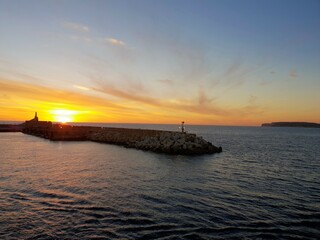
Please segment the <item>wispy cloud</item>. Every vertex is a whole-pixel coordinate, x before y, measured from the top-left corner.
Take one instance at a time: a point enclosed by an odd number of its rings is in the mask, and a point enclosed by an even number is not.
[[[250,101],[248,101],[250,105],[255,105],[257,101],[258,97],[254,95],[250,95],[249,100]]]
[[[173,85],[174,83],[174,81],[170,79],[159,79],[161,80],[157,80],[157,82],[167,85]]]
[[[109,96],[111,96],[138,106],[150,108],[167,112],[174,112],[173,115],[186,114],[193,114],[200,115],[203,117],[214,117],[212,116],[221,117],[233,117],[246,116],[252,114],[261,113],[260,109],[255,103],[257,97],[251,96],[248,104],[242,107],[236,108],[230,108],[221,106],[216,102],[216,98],[208,96],[205,92],[203,88],[199,88],[198,95],[195,99],[189,98],[183,99],[177,96],[177,97],[170,99],[162,99],[154,97],[152,93],[137,91],[132,91],[125,87],[118,87],[109,83],[104,83],[100,80],[96,81],[99,86],[91,89]]]
[[[258,103],[258,97],[254,95],[250,95],[248,101],[247,105],[235,111],[235,112],[239,112],[236,114],[240,117],[243,117],[257,115],[261,115],[265,113],[264,109],[259,106]]]
[[[233,75],[238,74],[241,69],[242,65],[243,65],[243,61],[239,59],[235,61],[227,68],[227,69],[224,75],[224,77],[232,76]]]
[[[79,41],[87,43],[93,42],[94,40],[93,38],[86,36],[70,35],[72,36],[69,36],[70,39],[74,41]]]
[[[118,39],[112,38],[106,38],[106,42],[109,44],[116,46],[120,46],[122,47],[126,46],[125,42],[122,41]]]
[[[295,70],[291,70],[289,73],[289,77],[294,78],[298,77],[298,75],[296,71]]]
[[[259,84],[261,86],[267,86],[270,82],[271,81],[262,80],[264,81],[260,81]]]
[[[214,119],[220,119],[221,122],[225,121],[230,122],[236,117],[240,121],[242,117],[253,116],[262,112],[260,108],[256,103],[257,97],[253,96],[250,97],[247,105],[237,108],[232,108],[221,106],[214,98],[208,97],[203,88],[200,89],[196,98],[183,99],[178,97],[170,99],[166,99],[154,97],[152,93],[136,91],[132,89],[118,87],[107,84],[90,88],[79,85],[73,85],[74,87],[86,91],[83,93],[47,87],[34,84],[26,83],[0,78],[0,87],[2,95],[0,95],[0,105],[6,112],[10,112],[16,116],[22,116],[22,112],[31,112],[38,109],[44,111],[52,110],[58,106],[64,107],[85,112],[95,112],[94,116],[88,116],[86,120],[101,119],[98,121],[111,121],[126,122],[130,121],[143,122],[166,122],[170,121],[174,122],[185,116],[191,120],[196,122]],[[99,97],[87,94],[87,90],[96,91],[102,93]],[[0,114],[0,118],[10,118],[4,114]]]
[[[227,92],[228,91],[237,88],[244,84],[247,80],[249,75],[258,70],[258,68],[250,67],[246,66],[244,61],[240,58],[233,60],[233,62],[229,65],[225,65],[227,66],[225,70],[219,76],[215,77],[211,83],[210,87],[217,87],[217,86],[225,88]]]
[[[26,83],[5,79],[0,79],[0,88],[2,93],[4,93],[8,96],[16,96],[16,100],[18,98],[22,100],[26,103],[39,102],[45,102],[71,104],[75,106],[86,108],[95,107],[121,108],[122,109],[126,107],[116,104],[109,100],[97,97],[90,96],[83,94],[76,93],[72,91],[52,88],[33,84]]]
[[[199,95],[198,101],[199,105],[206,105],[211,104],[214,100],[214,98],[209,98],[205,92],[203,88],[200,88],[198,93]]]
[[[160,106],[161,104],[162,103],[158,100],[154,98],[137,93],[135,93],[121,89],[118,88],[110,84],[105,84],[105,85],[95,88],[93,88],[93,90],[121,99],[123,99],[138,102],[148,105],[156,106]]]
[[[62,25],[64,28],[79,32],[88,33],[90,31],[89,27],[78,23],[70,22],[66,21],[62,23]]]
[[[81,90],[88,91],[92,89],[89,88],[84,86],[78,85],[73,85],[73,87],[74,87]]]

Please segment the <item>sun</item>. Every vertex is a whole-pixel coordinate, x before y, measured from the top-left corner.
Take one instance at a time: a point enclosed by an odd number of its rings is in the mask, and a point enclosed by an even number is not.
[[[61,109],[57,109],[59,110],[53,110],[49,112],[53,115],[53,118],[56,123],[57,122],[63,123],[72,122],[74,121],[74,117],[77,113],[77,111],[71,110]]]
[[[67,116],[56,116],[56,120],[61,123],[63,123],[72,122],[72,118]]]

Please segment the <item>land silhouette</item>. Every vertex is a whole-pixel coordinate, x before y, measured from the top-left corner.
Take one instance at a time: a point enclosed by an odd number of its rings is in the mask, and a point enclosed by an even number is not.
[[[41,121],[40,122],[36,112],[34,118],[17,125],[3,125],[1,129],[8,132],[19,132],[44,138],[54,141],[92,141],[111,144],[120,145],[125,147],[162,153],[178,155],[193,155],[219,153],[222,151],[222,147],[217,147],[195,134],[185,132],[183,121],[181,132],[173,131],[167,131],[139,129],[103,127],[81,126],[74,126],[66,124],[54,123],[47,121]]]

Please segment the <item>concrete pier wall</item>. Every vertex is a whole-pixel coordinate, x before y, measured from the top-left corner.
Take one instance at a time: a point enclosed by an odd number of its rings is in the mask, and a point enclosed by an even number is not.
[[[52,128],[50,132],[50,136],[49,139],[52,140],[61,140],[65,141],[76,140],[89,140],[88,135],[98,131],[102,129],[100,127],[80,126],[75,126],[59,124],[55,124]]]
[[[0,124],[0,132],[21,132],[23,128],[23,125],[21,124]]]

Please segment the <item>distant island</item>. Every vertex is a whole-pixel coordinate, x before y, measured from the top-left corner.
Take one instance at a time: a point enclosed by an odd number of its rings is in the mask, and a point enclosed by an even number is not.
[[[313,128],[320,128],[320,124],[316,123],[306,122],[274,122],[270,123],[264,123],[260,126],[265,127],[296,127]]]

